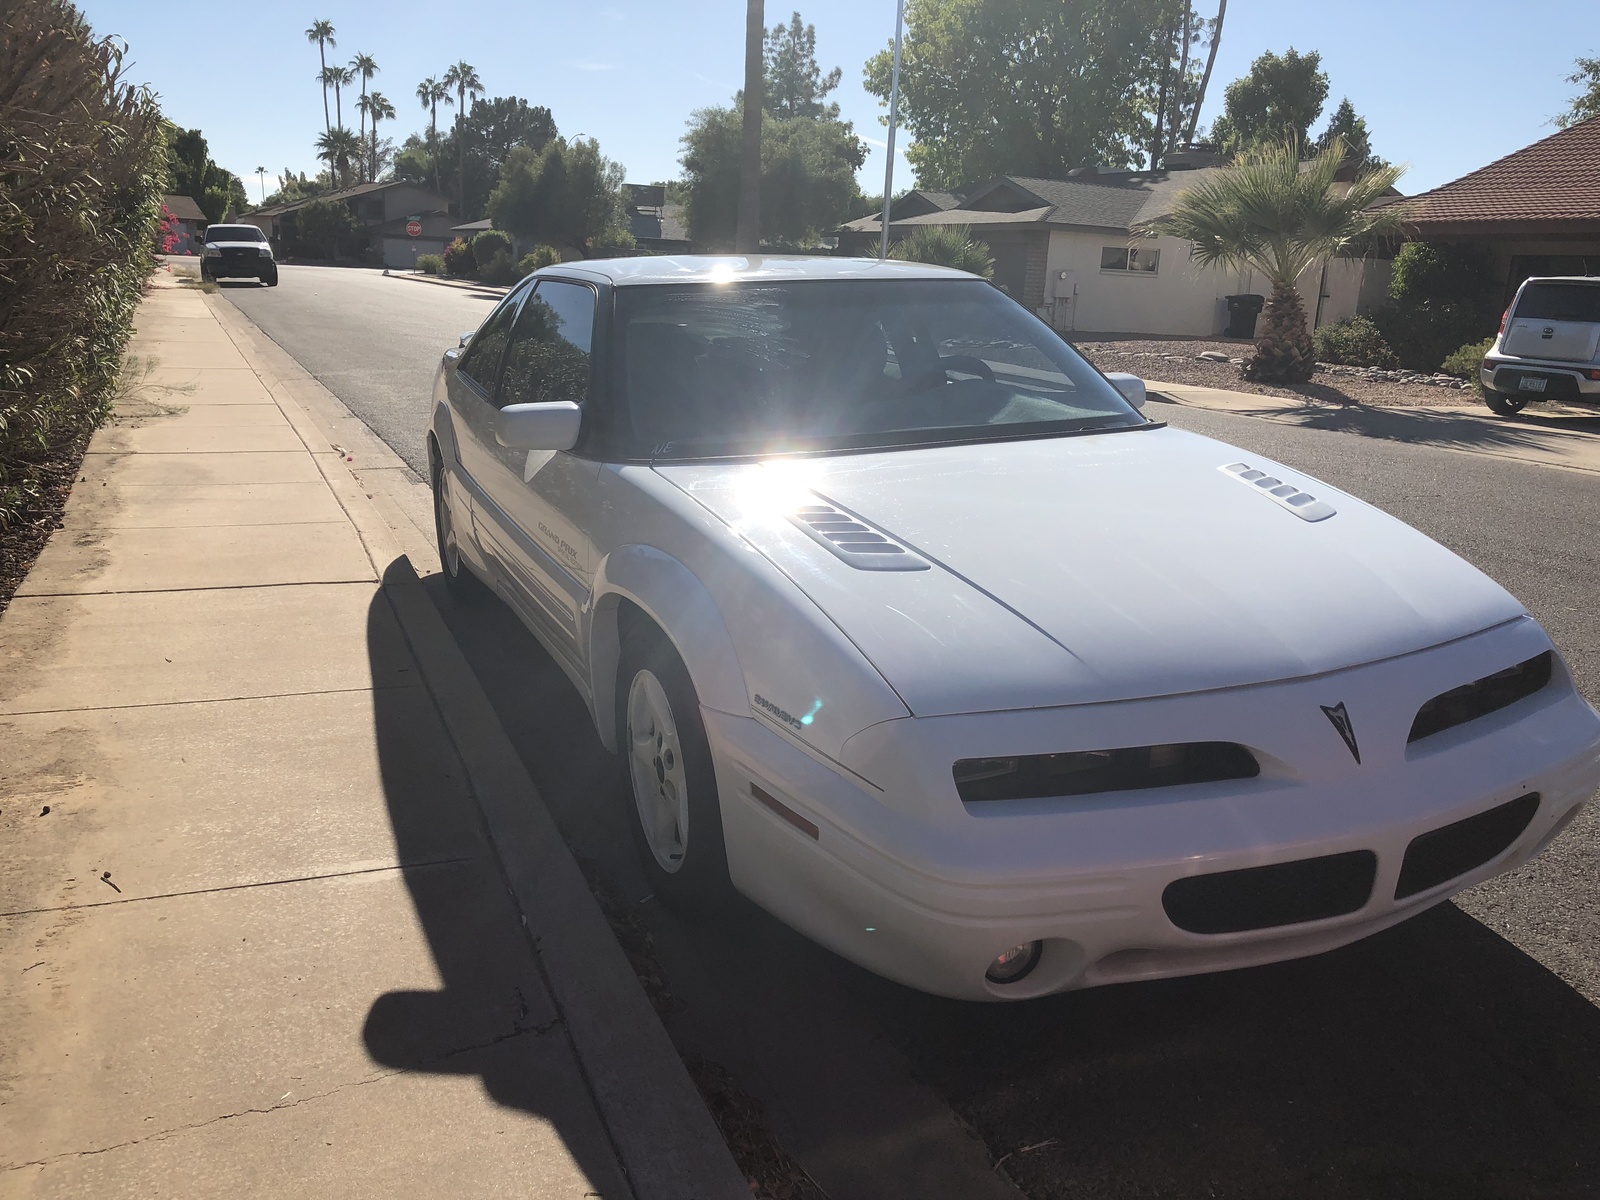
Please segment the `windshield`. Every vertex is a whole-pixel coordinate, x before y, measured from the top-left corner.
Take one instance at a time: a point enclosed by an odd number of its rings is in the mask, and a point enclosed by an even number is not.
[[[207,242],[262,242],[266,240],[260,230],[254,226],[244,225],[209,226],[205,236]]]
[[[631,287],[617,289],[618,374],[623,385],[619,430],[633,457],[686,459],[761,454],[787,449],[861,449],[1130,428],[1148,424],[1094,368],[1036,318],[985,282],[956,280],[846,281],[823,280],[768,284]]]
[[[1574,283],[1530,283],[1524,288],[1516,309],[1515,317],[1537,320],[1600,323],[1600,286]]]

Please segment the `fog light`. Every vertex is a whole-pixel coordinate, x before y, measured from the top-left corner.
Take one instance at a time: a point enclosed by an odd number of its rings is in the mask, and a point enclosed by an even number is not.
[[[986,980],[998,984],[1007,984],[1016,982],[1027,976],[1037,964],[1042,950],[1042,942],[1036,941],[1015,946],[998,955],[986,971]]]

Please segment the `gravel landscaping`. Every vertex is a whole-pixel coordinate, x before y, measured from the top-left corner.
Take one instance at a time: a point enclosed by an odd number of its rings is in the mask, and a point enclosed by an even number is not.
[[[1248,342],[1222,339],[1182,340],[1115,338],[1086,334],[1074,340],[1078,349],[1102,370],[1130,372],[1152,381],[1216,388],[1283,397],[1299,396],[1312,403],[1379,406],[1443,406],[1482,405],[1473,384],[1453,377],[1319,363],[1311,383],[1283,387],[1244,380],[1240,367],[1253,345]]]

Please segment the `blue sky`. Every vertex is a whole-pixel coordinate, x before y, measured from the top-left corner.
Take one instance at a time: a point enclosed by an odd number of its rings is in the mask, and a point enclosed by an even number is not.
[[[386,1],[302,0],[301,6],[228,7],[188,0],[78,0],[97,31],[127,39],[135,77],[152,85],[173,121],[204,130],[216,159],[245,179],[252,198],[260,196],[255,167],[267,166],[269,191],[280,168],[317,171],[312,142],[323,124],[316,49],[303,35],[312,18],[329,18],[337,29],[337,62],[365,51],[383,68],[373,84],[395,104],[400,119],[384,128],[398,140],[426,122],[414,94],[416,83],[462,57],[476,66],[491,95],[517,94],[550,107],[563,134],[594,136],[636,183],[678,176],[678,140],[693,109],[727,102],[741,80],[744,4],[736,0],[607,0],[553,5],[545,0]],[[1263,50],[1320,50],[1331,81],[1329,111],[1346,94],[1368,120],[1377,153],[1412,166],[1400,189],[1412,194],[1448,181],[1547,134],[1574,89],[1564,81],[1575,55],[1600,52],[1594,0],[1526,0],[1513,10],[1481,0],[1340,0],[1335,4],[1231,0],[1204,123],[1220,110],[1222,91]],[[861,178],[864,190],[876,194],[883,179],[881,105],[861,87],[862,63],[893,36],[894,0],[806,0],[802,15],[818,29],[818,60],[845,73],[837,98],[861,135],[876,143]],[[787,18],[792,7],[768,0],[768,24]],[[903,160],[897,167],[896,188],[911,182]],[[1215,0],[1197,0],[1201,12],[1215,13]]]

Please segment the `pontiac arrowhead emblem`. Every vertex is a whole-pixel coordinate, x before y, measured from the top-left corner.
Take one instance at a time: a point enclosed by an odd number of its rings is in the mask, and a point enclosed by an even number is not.
[[[1325,714],[1349,749],[1358,765],[1362,760],[1351,720],[1344,703],[1341,702],[1335,706],[1321,706],[1321,711]]]

